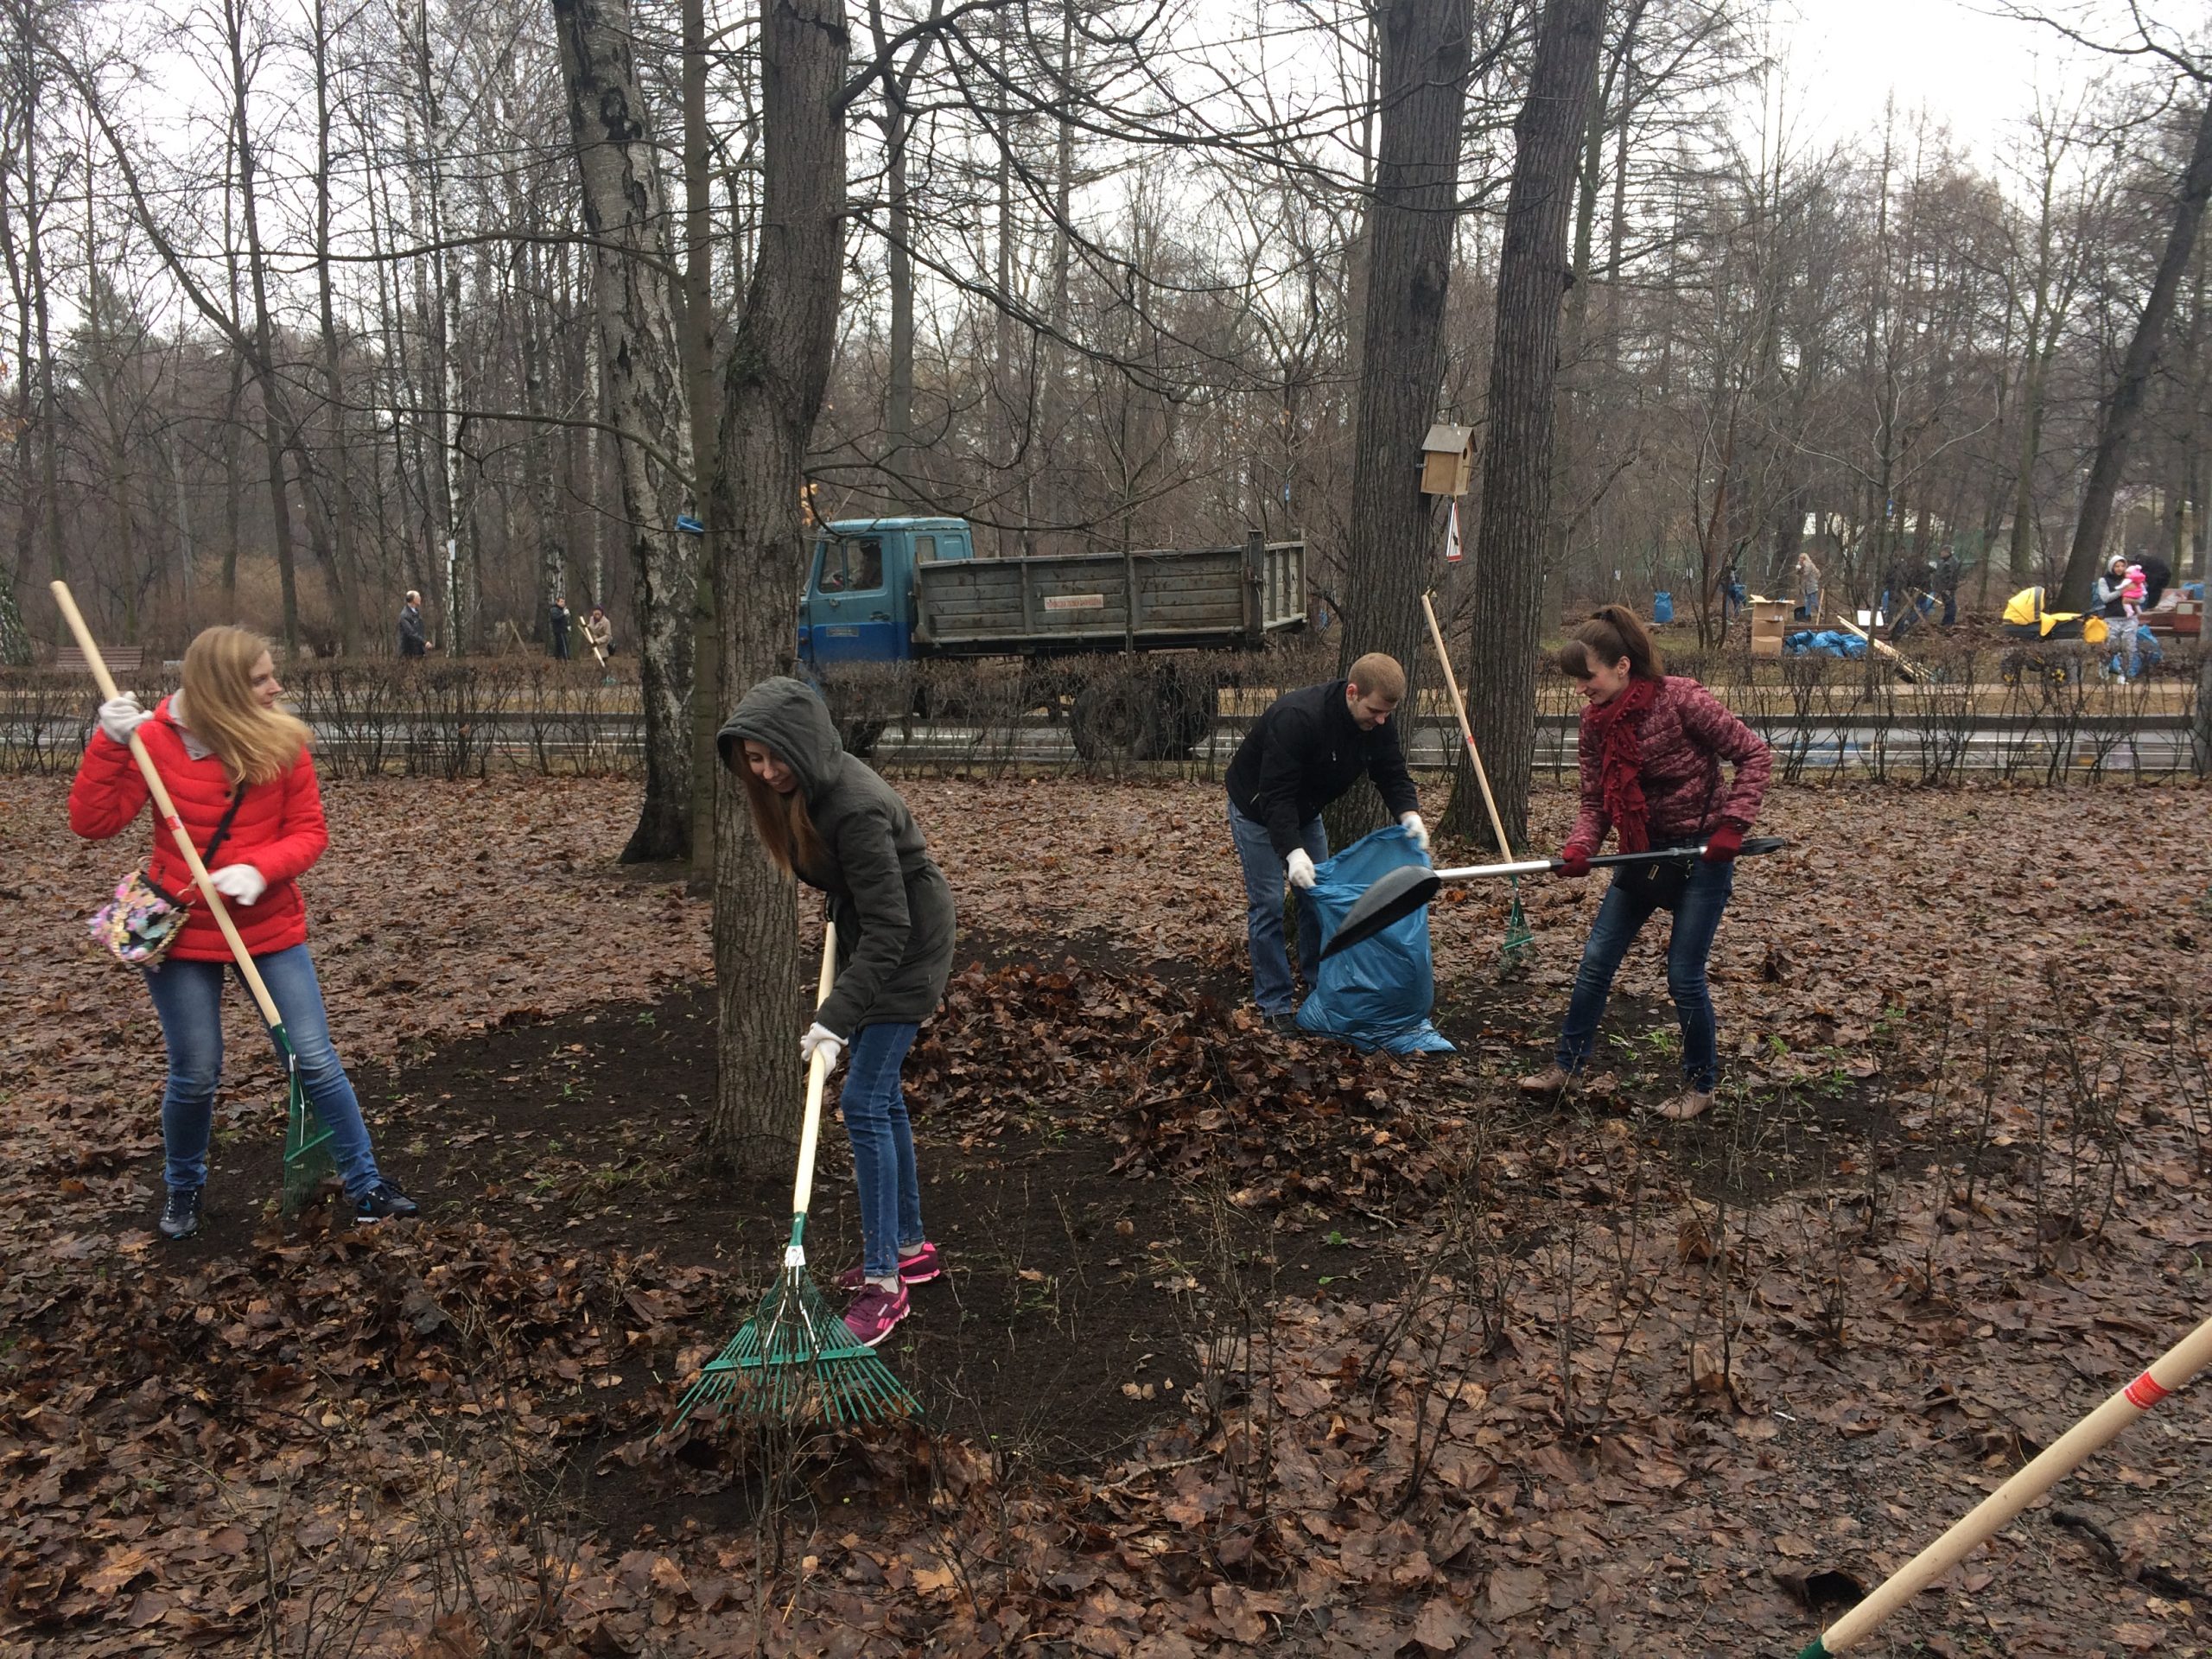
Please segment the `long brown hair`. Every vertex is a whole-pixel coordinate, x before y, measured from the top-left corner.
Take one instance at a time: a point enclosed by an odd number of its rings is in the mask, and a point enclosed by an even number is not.
[[[182,660],[183,722],[222,760],[233,785],[271,783],[290,768],[311,743],[312,732],[302,721],[281,709],[263,707],[251,691],[254,664],[272,648],[264,636],[234,626],[214,626],[202,631],[190,644]]]
[[[795,788],[786,795],[773,789],[752,769],[741,743],[734,766],[741,782],[755,830],[771,861],[785,874],[793,873],[795,861],[819,869],[823,861],[823,845],[810,817],[802,789]]]
[[[1605,605],[1572,631],[1554,658],[1560,671],[1578,680],[1588,678],[1596,666],[1609,666],[1626,658],[1632,678],[1658,681],[1664,678],[1664,664],[1658,646],[1633,610],[1618,603]]]

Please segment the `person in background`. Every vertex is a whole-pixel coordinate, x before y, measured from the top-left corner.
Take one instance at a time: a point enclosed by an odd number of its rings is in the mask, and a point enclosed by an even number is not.
[[[2144,574],[2145,591],[2140,607],[2145,612],[2156,611],[2161,607],[2172,581],[2172,571],[2169,562],[2154,552],[2145,552],[2137,562]]]
[[[1800,593],[1798,616],[1817,622],[1820,613],[1821,573],[1808,551],[1800,550],[1794,569]]]
[[[2110,558],[2093,588],[2093,602],[2097,613],[2106,619],[2109,631],[2118,639],[2126,678],[2133,679],[2139,671],[2139,619],[2127,596],[2127,562],[2124,556],[2116,555]]]
[[[1380,652],[1363,655],[1352,664],[1346,678],[1284,693],[1253,723],[1230,764],[1226,776],[1229,819],[1245,885],[1255,1000],[1263,1021],[1275,1031],[1294,1029],[1294,989],[1284,932],[1283,881],[1298,891],[1300,965],[1310,987],[1319,963],[1320,925],[1306,894],[1315,883],[1315,864],[1330,855],[1320,812],[1365,773],[1372,779],[1388,810],[1424,852],[1429,841],[1391,715],[1406,694],[1406,674],[1395,658]]]
[[[1722,603],[1722,626],[1724,632],[1735,613],[1743,605],[1743,587],[1739,580],[1737,560],[1732,556],[1723,567],[1717,580],[1716,587]]]
[[[569,638],[572,618],[563,595],[553,599],[550,609],[549,630],[552,657],[556,660],[568,661],[570,656]]]
[[[86,840],[105,840],[126,830],[149,801],[149,789],[128,747],[135,731],[152,760],[283,1020],[308,1102],[331,1137],[329,1147],[358,1223],[416,1215],[417,1205],[378,1171],[354,1090],[333,1046],[319,982],[307,947],[306,911],[296,880],[321,856],[329,841],[306,725],[277,706],[282,695],[267,641],[243,629],[216,626],[196,636],[183,658],[181,690],[148,713],[128,694],[104,703],[68,798],[70,828]],[[220,1001],[232,955],[211,910],[195,904],[165,957],[143,972],[166,1040],[168,1072],[162,1111],[167,1194],[158,1230],[174,1241],[200,1230],[215,1099],[224,1053]],[[149,879],[172,893],[195,893],[194,883],[170,832],[156,823]]]
[[[1940,626],[1947,629],[1955,626],[1957,591],[1963,569],[1954,549],[1947,547],[1933,567],[1932,580],[1934,590],[1942,607]]]
[[[614,652],[611,621],[601,606],[594,605],[584,625],[587,639],[601,658],[611,657]]]
[[[1733,861],[1762,803],[1772,765],[1770,747],[1692,677],[1666,676],[1658,649],[1639,620],[1625,606],[1607,605],[1572,632],[1555,660],[1580,684],[1585,702],[1578,734],[1581,810],[1560,855],[1561,876],[1586,877],[1609,830],[1618,831],[1623,853],[1703,845],[1701,859],[1618,867],[1586,944],[1552,1065],[1519,1084],[1529,1095],[1554,1096],[1566,1090],[1586,1065],[1620,961],[1655,908],[1673,913],[1667,958],[1669,988],[1678,1017],[1683,1090],[1656,1110],[1669,1120],[1696,1118],[1710,1107],[1718,1079],[1717,1027],[1707,979],[1707,958],[1732,887]],[[1723,793],[1720,761],[1734,766],[1733,780]]]
[[[421,608],[421,596],[418,591],[410,589],[405,593],[397,623],[399,655],[404,658],[423,658],[427,653],[427,643]]]

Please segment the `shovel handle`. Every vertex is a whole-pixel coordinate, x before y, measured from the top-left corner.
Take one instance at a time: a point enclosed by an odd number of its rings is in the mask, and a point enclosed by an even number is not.
[[[160,774],[139,735],[134,731],[128,745],[148,786],[155,809],[168,828],[197,887],[224,937],[268,1027],[281,1027],[283,1020],[206,868],[189,833],[184,828]],[[56,580],[49,588],[84,656],[105,700],[112,701],[120,693],[66,582]]]
[[[1705,843],[1692,846],[1637,853],[1618,853],[1592,857],[1589,861],[1592,868],[1630,865],[1661,861],[1686,861],[1702,858],[1706,849]],[[1780,837],[1758,837],[1742,842],[1737,855],[1738,858],[1764,855],[1782,849],[1789,843]],[[1551,868],[1560,868],[1562,860],[1549,860]]]
[[[834,1062],[828,1049],[818,1049],[809,1066],[800,1147],[792,1208],[794,1217],[804,1217],[809,1207],[817,1154],[821,1112],[829,1075]],[[817,1009],[828,1000],[834,984],[836,971],[836,935],[834,923],[825,919],[823,942],[817,985]]]

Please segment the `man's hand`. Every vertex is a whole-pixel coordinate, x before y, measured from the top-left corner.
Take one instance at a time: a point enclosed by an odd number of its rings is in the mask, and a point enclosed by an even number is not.
[[[264,894],[268,885],[266,879],[257,868],[249,864],[235,864],[221,868],[210,874],[210,884],[218,893],[243,906],[251,906]]]
[[[803,1062],[810,1065],[817,1052],[826,1050],[829,1055],[827,1070],[834,1070],[840,1059],[844,1040],[819,1023],[811,1023],[802,1037],[801,1051]]]
[[[1586,877],[1592,873],[1592,849],[1578,842],[1571,842],[1562,848],[1559,855],[1560,866],[1557,874],[1572,878]]]
[[[1408,811],[1401,816],[1399,823],[1417,850],[1425,854],[1429,850],[1430,838],[1421,814],[1417,811]]]
[[[1316,884],[1315,867],[1310,856],[1302,848],[1294,849],[1289,854],[1287,861],[1287,874],[1290,885],[1302,891],[1311,890]]]

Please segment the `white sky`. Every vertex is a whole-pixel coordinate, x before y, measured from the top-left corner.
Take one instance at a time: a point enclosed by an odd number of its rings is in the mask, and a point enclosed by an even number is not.
[[[2055,31],[2043,24],[1992,16],[1993,0],[1976,7],[1952,0],[1780,0],[1772,15],[1775,48],[1785,64],[1791,123],[1801,143],[1820,143],[1880,132],[1885,102],[1893,92],[1900,120],[1923,107],[1948,124],[1960,145],[1986,169],[2001,142],[2034,105],[2037,97],[2077,87],[2094,69]]]

